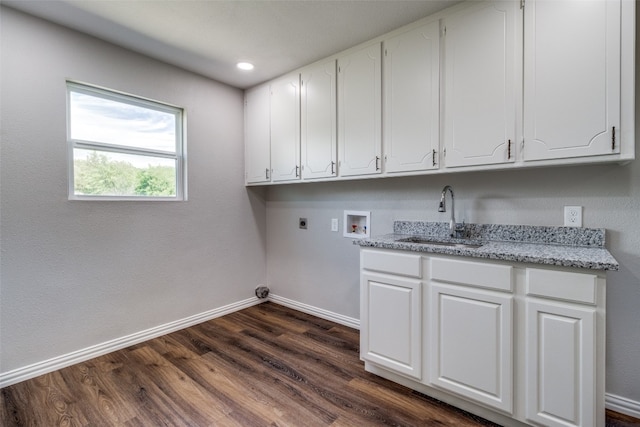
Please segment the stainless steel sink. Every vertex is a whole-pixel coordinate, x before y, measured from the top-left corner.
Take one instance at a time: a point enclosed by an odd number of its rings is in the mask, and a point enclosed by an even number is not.
[[[427,238],[419,237],[415,236],[413,237],[401,238],[396,240],[396,242],[412,243],[429,245],[442,246],[457,248],[474,249],[478,248],[482,246],[482,244],[473,243],[453,242],[434,241]]]

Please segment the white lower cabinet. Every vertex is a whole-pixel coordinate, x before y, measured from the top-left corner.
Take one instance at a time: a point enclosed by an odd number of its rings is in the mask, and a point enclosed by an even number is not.
[[[361,355],[367,370],[503,425],[523,425],[603,427],[605,419],[604,402],[604,364],[606,275],[600,271],[547,266],[383,249],[361,248]]]
[[[598,355],[599,345],[604,347],[603,336],[599,337],[597,328],[598,318],[597,296],[599,291],[598,276],[591,274],[527,269],[526,328],[527,333],[526,348],[526,413],[527,419],[546,426],[598,426],[604,417],[601,399],[603,374],[597,364],[604,362],[603,354]],[[603,328],[604,318],[603,314],[600,323]]]
[[[543,301],[526,301],[528,340],[527,338],[527,419],[548,426],[568,426],[595,425],[595,327],[595,309],[576,307],[568,307]]]
[[[368,271],[361,276],[361,314],[369,326],[365,332],[361,334],[361,358],[385,367],[405,376],[421,380],[422,372],[422,323],[421,308],[422,302],[421,259],[419,255],[393,253],[389,252],[363,251],[361,255],[361,265],[374,271]]]
[[[434,284],[430,285],[430,348],[433,354],[429,368],[429,383],[508,413],[512,413],[513,380],[512,363],[512,326],[513,322],[512,307],[513,296],[479,289],[471,289],[460,286]]]
[[[458,259],[436,258],[429,259],[428,283],[430,290],[429,306],[425,307],[430,325],[430,348],[432,355],[428,371],[429,383],[434,386],[445,389],[510,414],[512,413],[513,391],[513,275],[512,266]]]
[[[363,301],[366,306],[367,321],[370,326],[368,334],[362,335],[362,346],[364,358],[402,374],[420,380],[422,371],[421,356],[422,333],[421,328],[421,281],[396,277],[388,275],[363,275]]]

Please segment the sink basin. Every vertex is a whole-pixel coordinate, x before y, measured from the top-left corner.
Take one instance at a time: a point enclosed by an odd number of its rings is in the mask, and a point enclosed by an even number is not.
[[[442,246],[457,248],[475,249],[481,247],[482,244],[471,243],[453,242],[447,242],[437,241],[431,240],[427,238],[417,237],[409,237],[405,238],[401,238],[396,240],[396,242],[412,243],[429,245]]]

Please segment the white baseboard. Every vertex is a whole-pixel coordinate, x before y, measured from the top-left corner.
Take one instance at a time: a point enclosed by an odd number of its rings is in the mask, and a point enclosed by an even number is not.
[[[50,359],[6,372],[0,374],[0,388],[1,388],[76,364],[111,352],[189,327],[264,302],[254,297],[211,310],[149,329],[99,344]]]
[[[605,408],[623,414],[628,415],[640,419],[640,402],[629,399],[619,396],[607,393],[605,396]]]
[[[281,305],[325,319],[356,329],[360,330],[360,320],[332,312],[286,298],[272,294],[270,294],[268,300]]]

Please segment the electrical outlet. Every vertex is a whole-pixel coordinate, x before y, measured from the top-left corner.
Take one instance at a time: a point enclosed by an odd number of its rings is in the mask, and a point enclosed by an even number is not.
[[[308,222],[306,218],[299,218],[299,228],[302,229],[307,229]]]
[[[339,226],[338,222],[338,218],[332,218],[331,221],[331,231],[334,232],[338,232],[338,228]]]
[[[564,226],[577,227],[582,227],[582,206],[564,206]]]

